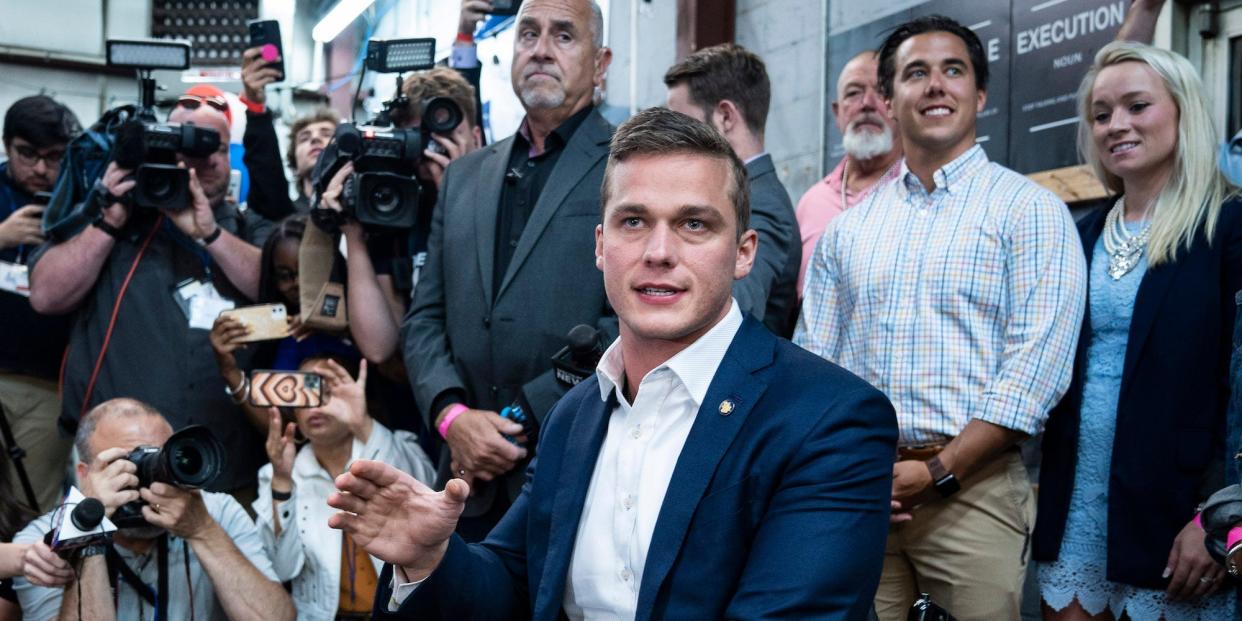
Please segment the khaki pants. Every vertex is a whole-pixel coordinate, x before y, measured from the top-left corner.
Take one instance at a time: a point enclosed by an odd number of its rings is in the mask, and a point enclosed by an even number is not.
[[[30,480],[39,504],[37,513],[41,514],[51,510],[61,499],[72,441],[61,437],[56,422],[61,412],[61,403],[55,382],[29,376],[0,373],[0,400],[18,446],[26,451],[22,464]],[[24,506],[27,501],[17,473],[11,462],[6,467],[8,488],[11,498],[19,499]]]
[[[949,498],[932,502],[916,508],[913,521],[892,526],[887,541],[884,568],[875,602],[880,621],[905,621],[910,606],[921,592],[929,593],[932,599],[959,621],[993,621],[1016,620],[1020,617],[1021,597],[1029,553],[1029,534],[1034,522],[1035,504],[1027,474],[1018,451],[1012,450],[997,458],[969,480],[960,491]]]

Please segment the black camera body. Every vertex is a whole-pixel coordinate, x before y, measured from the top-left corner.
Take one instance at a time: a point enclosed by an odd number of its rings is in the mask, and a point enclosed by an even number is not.
[[[312,214],[318,224],[328,230],[337,230],[343,218],[351,218],[370,228],[405,230],[413,229],[417,224],[422,187],[417,178],[417,168],[425,148],[438,146],[430,136],[451,133],[463,119],[461,108],[449,98],[437,97],[423,103],[420,127],[398,129],[385,125],[391,120],[393,112],[401,109],[400,98],[389,103],[373,125],[359,125],[344,123],[339,126],[332,141],[321,154],[315,168],[314,179],[316,190],[322,194],[331,179],[345,162],[354,162],[354,171],[346,181],[340,198],[342,214],[319,208]]]
[[[222,471],[225,457],[224,448],[207,427],[193,424],[173,434],[162,448],[144,444],[134,448],[125,458],[135,464],[139,488],[149,487],[156,482],[170,484],[183,489],[199,489],[211,485]],[[134,501],[117,508],[112,519],[119,529],[146,526],[141,510],[144,501]]]
[[[177,210],[188,208],[190,201],[188,170],[177,166],[177,153],[198,158],[206,157],[216,152],[220,145],[220,134],[212,129],[199,127],[191,123],[175,124],[130,120],[118,133],[115,155],[117,165],[134,171],[135,185],[130,194],[131,205],[139,208]]]

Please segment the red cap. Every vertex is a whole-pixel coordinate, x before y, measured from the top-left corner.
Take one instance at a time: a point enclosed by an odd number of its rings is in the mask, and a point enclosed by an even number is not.
[[[223,103],[223,109],[221,110],[230,126],[232,125],[231,107],[229,105],[228,100],[223,91],[215,86],[207,84],[200,84],[192,87],[185,92],[184,95],[206,99],[207,98],[218,98],[217,100]]]

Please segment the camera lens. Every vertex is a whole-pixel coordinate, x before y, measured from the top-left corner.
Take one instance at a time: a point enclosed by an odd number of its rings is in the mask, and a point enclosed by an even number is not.
[[[143,189],[151,201],[157,203],[164,203],[170,200],[174,196],[176,189],[176,185],[173,178],[169,175],[163,174],[154,174],[147,178],[147,183]]]
[[[424,103],[422,115],[422,124],[429,131],[436,133],[445,134],[451,132],[461,123],[463,116],[461,109],[453,100],[445,97],[437,97],[429,100]]]
[[[400,205],[400,192],[390,184],[382,183],[375,186],[370,193],[370,202],[376,212],[383,214],[393,213]]]

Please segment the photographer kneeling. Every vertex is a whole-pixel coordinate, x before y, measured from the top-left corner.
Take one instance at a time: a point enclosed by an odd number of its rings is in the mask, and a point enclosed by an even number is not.
[[[253,505],[261,533],[279,579],[292,582],[292,595],[301,619],[362,618],[370,613],[382,561],[371,557],[347,535],[329,528],[328,519],[335,511],[327,505],[327,497],[335,491],[334,482],[357,459],[382,461],[428,485],[434,484],[435,469],[412,432],[392,431],[369,416],[365,394],[367,371],[365,360],[358,367],[357,380],[332,358],[322,357],[305,360],[299,370],[320,374],[325,391],[321,407],[294,409],[294,421],[282,426],[280,415],[275,408],[268,409],[269,427],[266,449],[271,462],[259,471],[259,497]],[[294,443],[295,428],[308,441],[299,448]]]
[[[140,482],[138,467],[128,459],[135,446],[161,446],[174,434],[171,425],[156,409],[132,399],[113,399],[94,408],[81,420],[75,440],[81,461],[76,466],[79,487],[85,496],[101,501],[109,518],[117,518],[120,507],[139,500],[145,525],[118,529],[110,552],[85,555],[78,569],[78,579],[59,589],[35,586],[20,577],[14,583],[26,620],[121,619],[294,619],[292,602],[276,579],[258,531],[242,507],[229,495],[182,489],[161,481],[136,489]],[[15,537],[20,544],[40,541],[52,528],[52,513],[36,519]],[[166,600],[166,610],[156,612],[156,602]]]

